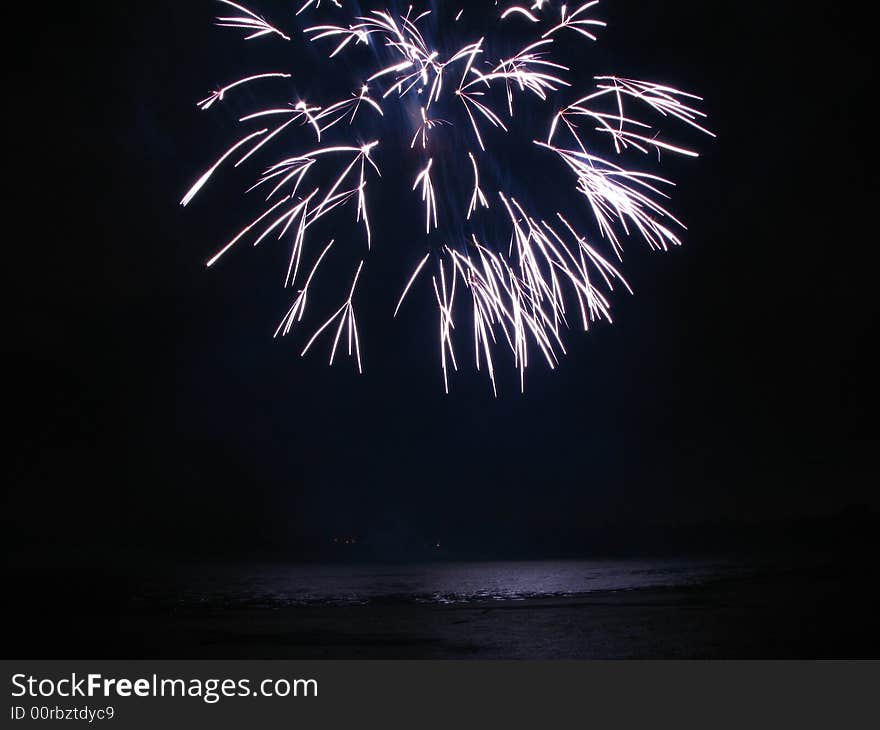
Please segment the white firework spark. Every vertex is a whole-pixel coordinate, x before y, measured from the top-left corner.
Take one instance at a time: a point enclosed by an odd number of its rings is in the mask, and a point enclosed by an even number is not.
[[[519,125],[515,107],[530,100],[546,109],[548,100],[559,100],[544,136],[526,132],[528,141],[514,155],[548,155],[562,163],[560,179],[572,176],[572,202],[585,199],[598,236],[620,262],[626,238],[637,235],[655,250],[679,245],[682,225],[665,207],[667,179],[614,161],[626,153],[696,157],[697,152],[660,137],[657,128],[629,111],[633,105],[708,135],[697,96],[660,84],[602,74],[590,92],[571,93],[579,73],[557,60],[555,54],[567,44],[594,40],[605,23],[593,16],[598,0],[571,6],[543,0],[500,7],[487,0],[485,12],[493,34],[463,39],[459,46],[439,47],[430,42],[429,21],[461,29],[462,7],[435,2],[425,11],[377,9],[358,16],[343,0],[307,0],[292,13],[295,23],[317,11],[329,13],[329,22],[305,22],[294,42],[313,46],[328,59],[320,74],[331,73],[335,57],[350,53],[361,77],[343,99],[318,102],[292,98],[241,117],[241,124],[268,124],[239,138],[195,183],[180,202],[186,207],[232,156],[237,167],[270,148],[296,143],[298,150],[267,163],[252,188],[265,191],[263,211],[207,262],[212,267],[240,241],[252,237],[255,246],[270,236],[290,241],[290,257],[284,283],[298,292],[274,334],[287,335],[304,319],[311,285],[334,244],[332,240],[318,253],[306,244],[315,225],[345,207],[354,206],[356,223],[363,226],[366,249],[373,245],[367,191],[372,174],[381,177],[377,154],[420,154],[423,162],[413,169],[412,191],[421,197],[428,250],[408,277],[392,314],[395,318],[433,260],[430,288],[437,309],[440,365],[447,393],[451,374],[459,369],[456,335],[470,328],[474,366],[487,374],[496,395],[498,348],[510,350],[522,389],[532,354],[553,370],[565,353],[564,332],[574,325],[586,331],[597,321],[612,322],[610,295],[616,285],[631,291],[620,271],[560,209],[534,213],[503,184],[487,198],[487,160],[495,170],[504,157],[492,155],[492,144]],[[341,342],[362,371],[361,351],[354,300],[365,262],[360,257],[345,302],[311,334],[301,354],[305,356],[326,331],[335,331],[328,360],[332,366]],[[217,25],[246,30],[245,40],[268,37],[290,42],[292,38],[253,10],[229,0],[217,0],[237,14],[217,17]],[[293,73],[274,71],[245,77],[219,88],[197,104],[205,112],[223,101],[231,90],[257,81],[266,85],[293,78]],[[435,150],[434,136],[453,133],[468,141],[469,175],[463,157]],[[513,54],[493,54],[494,40],[508,40],[507,28],[533,32],[533,39]],[[461,206],[438,196],[437,175],[458,182],[464,194]],[[414,100],[420,113],[407,131],[386,114],[388,104],[398,104],[408,119]],[[387,134],[366,144],[359,124]],[[319,146],[303,153],[302,134],[313,135]],[[465,328],[455,326],[466,308],[473,323]],[[491,239],[505,227],[509,231],[502,241]],[[486,215],[493,225],[477,227]]]
[[[250,33],[244,39],[249,40],[273,34],[287,41],[292,39],[270,24],[262,17],[245,7],[229,0],[217,0],[242,14],[238,16],[221,16],[216,19],[216,24],[221,27],[226,27],[244,29]]]

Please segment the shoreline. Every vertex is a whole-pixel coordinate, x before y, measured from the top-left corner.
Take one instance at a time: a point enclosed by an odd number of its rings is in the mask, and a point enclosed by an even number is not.
[[[150,658],[333,659],[773,659],[870,658],[880,653],[876,616],[880,608],[871,596],[863,565],[838,570],[817,566],[782,566],[777,570],[720,578],[697,585],[608,590],[571,595],[452,603],[377,600],[357,605],[229,605],[133,600],[136,582],[76,585],[75,575],[67,585],[35,582],[44,592],[28,594],[24,585],[17,595],[31,598],[19,605],[12,599],[13,621],[6,621],[6,652],[38,658],[86,656],[117,659]]]
[[[318,659],[526,659],[823,658],[876,656],[878,645],[873,607],[855,598],[846,600],[859,586],[848,586],[837,577],[787,573],[778,575],[719,580],[700,586],[603,591],[575,596],[486,601],[452,604],[429,604],[382,602],[342,606],[295,606],[259,609],[216,609],[130,616],[121,627],[126,635],[163,637],[146,643],[141,649],[156,656]]]

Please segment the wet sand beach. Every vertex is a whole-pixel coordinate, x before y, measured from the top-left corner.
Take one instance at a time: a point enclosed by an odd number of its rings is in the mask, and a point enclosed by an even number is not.
[[[832,570],[785,571],[720,580],[697,586],[598,592],[574,596],[436,604],[375,600],[359,605],[225,607],[217,605],[141,606],[95,605],[89,611],[45,610],[39,621],[33,614],[26,630],[14,633],[7,643],[14,655],[88,656],[112,658],[267,658],[319,659],[380,658],[435,659],[499,659],[852,658],[876,656],[878,648],[877,605],[851,577]]]

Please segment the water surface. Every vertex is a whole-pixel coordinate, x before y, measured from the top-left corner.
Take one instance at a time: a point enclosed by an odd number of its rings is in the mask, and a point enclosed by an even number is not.
[[[603,591],[626,591],[648,588],[692,586],[727,577],[742,575],[749,568],[734,561],[654,560],[565,560],[510,562],[431,563],[411,565],[339,564],[254,564],[191,566],[180,570],[173,578],[163,577],[152,582],[142,595],[144,600],[230,607],[357,604],[399,602],[448,604],[493,600],[524,600],[532,598],[568,597]]]

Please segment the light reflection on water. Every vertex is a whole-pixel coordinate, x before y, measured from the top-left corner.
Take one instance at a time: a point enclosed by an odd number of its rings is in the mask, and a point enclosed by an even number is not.
[[[401,602],[442,604],[575,596],[600,591],[620,591],[650,588],[691,586],[748,572],[747,566],[731,562],[671,560],[611,560],[599,561],[556,560],[520,562],[445,563],[406,565],[285,564],[243,564],[232,566],[202,566],[184,569],[172,579],[156,580],[141,598],[147,601],[211,607],[277,607],[291,605],[326,605]]]

